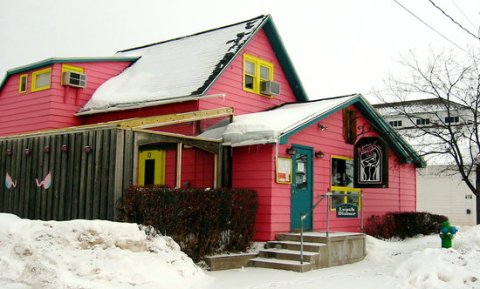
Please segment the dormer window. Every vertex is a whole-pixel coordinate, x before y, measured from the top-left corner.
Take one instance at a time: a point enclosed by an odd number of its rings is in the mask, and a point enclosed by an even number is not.
[[[393,127],[402,127],[402,121],[400,120],[395,120],[393,121],[389,121],[389,124]]]
[[[34,92],[43,90],[48,89],[51,87],[51,67],[32,72],[32,84],[31,91]]]
[[[431,124],[430,123],[430,119],[426,118],[427,119],[420,118],[418,119],[416,119],[416,125],[422,126],[427,125]]]
[[[28,75],[29,74],[22,74],[21,76],[20,74],[19,87],[18,89],[19,93],[25,93],[27,91]]]
[[[458,123],[459,121],[459,117],[457,116],[451,116],[449,117],[445,117],[445,123],[449,124],[450,123]]]
[[[248,54],[244,54],[244,73],[243,86],[245,91],[252,92],[257,94],[261,94],[261,82],[273,81],[274,69],[273,63],[264,60],[253,56]]]

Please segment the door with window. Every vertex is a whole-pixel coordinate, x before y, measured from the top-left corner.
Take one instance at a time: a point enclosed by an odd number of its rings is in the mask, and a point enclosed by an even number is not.
[[[300,219],[301,214],[308,214],[304,221],[304,230],[312,230],[312,215],[311,211],[313,194],[312,190],[313,186],[313,174],[312,159],[313,153],[311,148],[294,146],[295,153],[292,157],[293,170],[292,171],[293,175],[291,197],[291,230],[299,230],[301,226]]]
[[[166,154],[165,150],[143,150],[145,151],[140,151],[139,155],[138,178],[138,185],[142,186],[155,185],[165,185],[165,164]]]

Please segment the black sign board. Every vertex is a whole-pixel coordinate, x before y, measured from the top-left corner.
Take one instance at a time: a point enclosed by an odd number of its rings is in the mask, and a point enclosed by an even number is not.
[[[341,204],[336,207],[336,217],[339,218],[358,218],[358,207],[354,204],[347,203],[345,204]]]
[[[387,147],[384,141],[378,137],[366,137],[359,140],[354,147],[354,186],[357,188],[384,188],[388,187],[388,162]]]

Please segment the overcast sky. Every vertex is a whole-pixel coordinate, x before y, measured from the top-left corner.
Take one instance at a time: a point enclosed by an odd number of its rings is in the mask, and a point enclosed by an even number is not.
[[[217,0],[0,0],[0,77],[10,69],[52,57],[89,57],[112,56],[116,51],[170,39],[242,21],[264,14],[271,14],[292,61],[308,94],[311,99],[354,93],[368,94],[374,89],[383,90],[383,81],[389,74],[397,75],[402,73],[397,63],[401,55],[413,49],[426,56],[429,50],[453,49],[462,52],[456,45],[464,49],[480,46],[480,42],[462,30],[446,17],[427,0],[396,0],[443,35],[439,35],[406,11],[393,0],[243,0],[239,1]],[[480,21],[480,0],[432,0],[467,29],[478,36]]]

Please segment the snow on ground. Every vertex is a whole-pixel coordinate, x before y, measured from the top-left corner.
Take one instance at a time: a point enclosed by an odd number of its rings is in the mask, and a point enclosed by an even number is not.
[[[10,214],[0,214],[0,289],[39,288],[100,288],[105,289],[112,288],[195,288],[209,279],[202,270],[195,265],[190,258],[180,251],[179,246],[169,237],[148,235],[135,224],[119,223],[95,220],[95,221],[80,220],[60,222],[52,221],[33,221],[22,219]]]
[[[89,288],[146,288],[251,289],[316,289],[320,288],[395,289],[419,288],[424,289],[480,289],[480,226],[462,227],[454,240],[452,249],[441,249],[438,235],[413,238],[402,241],[383,241],[367,236],[367,257],[358,263],[301,273],[257,268],[247,268],[214,272],[204,272],[189,259],[170,238],[160,236],[152,237],[133,224],[80,220],[60,222],[33,221],[22,219],[10,214],[0,214],[0,289],[64,288],[72,289]]]

